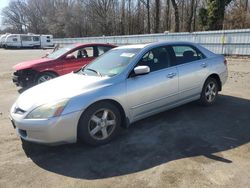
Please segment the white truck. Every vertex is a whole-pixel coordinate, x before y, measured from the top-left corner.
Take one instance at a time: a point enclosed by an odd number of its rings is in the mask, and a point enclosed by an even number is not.
[[[11,34],[6,36],[5,41],[2,46],[5,48],[40,48],[53,47],[54,45],[53,40],[53,36],[51,35],[41,35],[33,34],[27,33],[29,34]]]

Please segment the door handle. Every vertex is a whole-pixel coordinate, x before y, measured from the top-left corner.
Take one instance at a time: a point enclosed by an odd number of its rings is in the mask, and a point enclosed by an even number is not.
[[[204,68],[208,66],[207,65],[206,63],[202,63],[201,66],[202,67]]]
[[[176,73],[170,73],[166,76],[169,78],[174,78],[172,77],[176,76]]]

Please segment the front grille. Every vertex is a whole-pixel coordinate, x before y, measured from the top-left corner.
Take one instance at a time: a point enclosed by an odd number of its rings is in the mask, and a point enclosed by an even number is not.
[[[37,72],[31,69],[27,69],[23,70],[19,70],[14,72],[12,78],[13,82],[18,86],[25,87],[31,84],[33,84],[35,77],[36,74],[37,76]]]
[[[15,83],[18,87],[20,85],[19,81],[20,83],[20,72],[22,71],[15,71],[12,76],[12,80],[14,84]]]

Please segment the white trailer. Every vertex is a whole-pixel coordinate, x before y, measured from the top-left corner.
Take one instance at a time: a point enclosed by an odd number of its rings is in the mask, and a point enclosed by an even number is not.
[[[40,40],[41,48],[52,47],[54,47],[53,36],[54,35],[40,35]]]
[[[51,35],[45,35],[27,34],[10,34],[12,35],[8,35],[5,39],[5,42],[4,47],[7,48],[41,48],[52,47],[53,45],[53,36]]]
[[[5,40],[8,35],[10,35],[10,33],[7,33],[0,36],[0,47],[4,47],[5,43]]]

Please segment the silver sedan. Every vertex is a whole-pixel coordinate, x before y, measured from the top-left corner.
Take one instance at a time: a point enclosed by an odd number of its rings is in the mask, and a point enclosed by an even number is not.
[[[215,54],[197,44],[185,42],[162,42],[150,44],[122,46],[111,50],[80,70],[38,85],[22,93],[12,107],[10,113],[10,118],[13,125],[20,137],[24,140],[41,143],[72,143],[80,140],[93,145],[97,145],[106,143],[112,139],[120,132],[122,127],[127,127],[133,122],[171,108],[193,101],[198,100],[205,105],[212,105],[216,100],[218,93],[221,89],[227,78],[227,63],[223,56]]]

